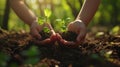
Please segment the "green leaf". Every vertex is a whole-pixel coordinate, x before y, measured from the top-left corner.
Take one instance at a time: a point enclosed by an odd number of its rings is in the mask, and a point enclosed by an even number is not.
[[[54,27],[56,31],[63,32],[67,31],[66,30],[66,28],[65,21],[61,19],[56,19],[56,22]]]
[[[45,18],[43,17],[39,17],[38,19],[38,23],[41,25],[43,25],[45,21]]]
[[[54,21],[59,22],[63,21],[61,20],[63,19],[57,19]]]
[[[49,33],[50,31],[48,27],[44,27],[43,30],[44,32]]]
[[[65,19],[66,24],[67,23],[70,22],[71,18],[69,17]]]
[[[52,13],[51,10],[46,8],[44,11],[45,16],[48,18],[50,17]]]

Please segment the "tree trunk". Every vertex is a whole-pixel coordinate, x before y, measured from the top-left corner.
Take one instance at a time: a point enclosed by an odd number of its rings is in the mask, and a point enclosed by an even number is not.
[[[4,29],[8,30],[8,23],[10,11],[10,5],[9,0],[6,0],[6,3],[4,13],[2,24],[1,28],[2,27]]]

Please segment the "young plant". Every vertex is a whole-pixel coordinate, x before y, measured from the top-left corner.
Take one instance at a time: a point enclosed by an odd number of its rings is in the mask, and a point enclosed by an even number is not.
[[[39,25],[43,25],[45,21],[45,18],[43,17],[39,17],[38,20]]]
[[[49,19],[52,13],[51,10],[46,8],[45,10],[44,8],[44,13],[45,17],[39,17],[38,19],[38,23],[41,25],[46,24],[50,24],[49,21]],[[49,33],[51,31],[47,28],[49,27],[44,27],[43,30],[44,32]]]
[[[52,13],[50,9],[46,9],[44,10],[45,18],[45,22],[47,22],[48,24],[49,20],[49,19]]]
[[[68,18],[64,20],[60,19],[56,19],[55,26],[54,26],[56,31],[62,32],[66,32],[67,23],[69,22],[70,18]]]
[[[54,27],[56,31],[63,32],[67,29],[64,27],[66,27],[65,24],[64,20],[60,19],[56,19]]]

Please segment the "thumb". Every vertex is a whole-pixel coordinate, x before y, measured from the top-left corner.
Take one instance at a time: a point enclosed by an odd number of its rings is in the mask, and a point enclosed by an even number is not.
[[[82,43],[84,41],[86,34],[86,32],[81,32],[83,33],[80,32],[77,37],[76,39],[78,44]]]
[[[53,30],[54,29],[50,30],[52,34],[52,35],[56,35],[55,31]]]
[[[37,30],[33,30],[32,32],[31,30],[31,33],[35,38],[40,39],[41,39],[41,36]]]

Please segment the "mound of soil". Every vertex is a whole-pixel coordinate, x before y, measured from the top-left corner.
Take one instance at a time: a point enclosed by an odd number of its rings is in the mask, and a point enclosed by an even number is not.
[[[5,53],[6,54],[11,57],[7,62],[7,66],[11,65],[13,62],[17,64],[18,64],[19,67],[44,67],[42,66],[47,67],[120,67],[120,36],[114,36],[109,34],[105,34],[98,37],[95,37],[94,35],[90,35],[88,32],[88,36],[86,38],[84,43],[79,45],[78,47],[73,48],[62,46],[58,43],[56,44],[58,45],[53,44],[49,44],[45,45],[37,44],[35,43],[33,38],[31,37],[29,33],[17,32],[9,32],[4,30],[0,30],[0,51]],[[38,62],[34,64],[26,64],[25,62],[29,57],[29,55],[25,55],[24,52],[30,49],[33,46],[37,47],[38,51],[37,54],[34,55],[36,56],[32,56],[32,58],[39,57],[37,58]],[[73,33],[69,32],[65,33],[62,33],[61,35],[64,39],[69,40],[75,40],[75,39],[77,35]],[[46,35],[46,34],[43,32],[41,33],[45,34],[45,35],[41,35],[44,37],[43,39],[47,38],[51,35],[45,36]]]

